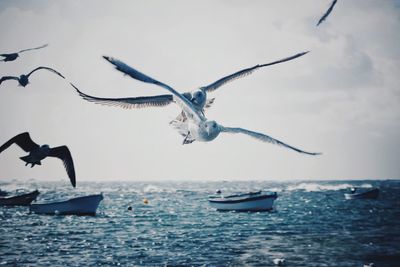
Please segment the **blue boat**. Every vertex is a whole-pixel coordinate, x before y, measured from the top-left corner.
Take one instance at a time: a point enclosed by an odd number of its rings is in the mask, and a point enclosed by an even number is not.
[[[354,188],[352,188],[350,193],[346,193],[344,194],[346,199],[376,199],[379,195],[379,190],[380,189],[376,188],[365,190]]]
[[[90,215],[94,216],[98,207],[100,203],[103,198],[103,194],[99,194],[95,195],[92,195],[74,198],[70,199],[66,201],[57,202],[42,204],[34,204],[30,205],[30,212],[38,214],[61,215]]]

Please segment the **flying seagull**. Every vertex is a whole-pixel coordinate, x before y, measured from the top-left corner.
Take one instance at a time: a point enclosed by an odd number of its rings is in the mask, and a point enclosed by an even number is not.
[[[27,156],[19,157],[26,163],[25,166],[31,163],[31,168],[37,165],[41,165],[41,161],[47,157],[54,157],[58,158],[63,161],[63,163],[69,177],[71,183],[73,187],[76,187],[76,182],[74,166],[72,157],[70,152],[67,146],[61,146],[50,148],[47,144],[40,146],[32,141],[28,132],[24,132],[12,138],[0,147],[0,153],[15,143],[20,147],[26,152],[30,152]]]
[[[320,18],[316,26],[319,26],[329,15],[332,11],[337,1],[338,0],[333,0],[330,6],[323,16]]]
[[[257,139],[260,141],[267,142],[285,147],[301,153],[312,155],[318,155],[321,153],[313,153],[304,151],[284,143],[267,135],[260,133],[240,128],[225,127],[219,124],[215,121],[209,120],[205,117],[203,113],[198,111],[198,109],[184,96],[171,87],[148,76],[130,67],[129,75],[133,78],[142,82],[155,84],[167,90],[172,94],[174,102],[181,107],[188,119],[185,121],[178,121],[174,126],[179,130],[181,134],[185,135],[184,144],[188,144],[194,142],[194,141],[207,142],[214,140],[221,132],[226,133],[242,133]]]
[[[35,72],[42,69],[50,71],[65,79],[65,78],[62,74],[55,70],[51,68],[42,66],[33,70],[29,73],[25,75],[25,74],[20,75],[19,77],[13,76],[5,76],[1,77],[0,82],[0,84],[5,81],[8,80],[17,80],[20,86],[21,86],[25,87],[29,82],[29,76]]]
[[[210,107],[213,103],[215,99],[207,99],[207,93],[214,91],[225,84],[242,77],[249,75],[260,68],[277,64],[292,60],[302,56],[308,53],[308,52],[302,52],[292,56],[272,62],[264,64],[259,64],[249,68],[243,69],[232,74],[224,77],[206,86],[203,86],[190,92],[186,92],[182,94],[186,99],[192,103],[196,110],[203,113],[205,107]],[[101,104],[120,106],[126,108],[132,108],[152,106],[164,106],[173,102],[173,95],[166,95],[154,96],[148,99],[140,97],[138,98],[128,98],[116,99],[92,97],[91,96],[80,93],[81,97],[89,101]],[[133,78],[136,79],[136,70],[119,60],[108,56],[102,56],[108,61],[115,66],[116,69]],[[153,80],[148,80],[147,82],[158,84]],[[181,114],[181,118],[183,116],[185,114]],[[144,101],[148,100],[148,102]]]
[[[0,61],[8,62],[6,61],[12,61],[16,60],[19,56],[19,52],[20,53],[27,51],[39,49],[43,48],[48,46],[48,44],[46,44],[38,47],[26,49],[13,53],[5,54],[0,54],[0,56],[4,57]]]

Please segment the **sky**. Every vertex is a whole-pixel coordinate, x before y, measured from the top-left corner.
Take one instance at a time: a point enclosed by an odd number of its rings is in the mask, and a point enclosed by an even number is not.
[[[400,1],[339,0],[330,16],[318,28],[314,25],[332,2],[327,0],[277,1],[216,0],[195,1],[177,0],[119,1],[110,5],[109,1],[38,1],[2,0],[0,4],[0,53],[8,53],[49,43],[47,48],[24,53],[15,61],[0,64],[0,75],[20,75],[40,66],[52,67],[61,72],[68,81],[46,71],[40,71],[31,76],[29,86],[22,88],[14,80],[0,84],[0,144],[27,130],[35,142],[52,146],[68,145],[74,160],[78,187],[79,181],[96,180],[270,180],[293,179],[385,179],[400,178],[400,50]],[[178,106],[129,110],[93,104],[82,100],[67,82],[72,82],[87,94],[103,97],[129,97],[168,93],[160,87],[134,80],[115,70],[102,56],[106,55],[115,57],[182,92],[191,91],[241,69],[287,57],[303,51],[311,52],[293,61],[259,70],[250,75],[227,84],[208,96],[217,99],[205,116],[225,126],[244,128],[264,133],[306,151],[323,152],[322,156],[309,156],[242,135],[222,134],[211,142],[182,145],[182,137],[168,124],[180,111]],[[0,154],[0,180],[21,179],[69,181],[61,161],[51,158],[43,160],[42,165],[29,168],[18,158],[27,154],[15,145]]]

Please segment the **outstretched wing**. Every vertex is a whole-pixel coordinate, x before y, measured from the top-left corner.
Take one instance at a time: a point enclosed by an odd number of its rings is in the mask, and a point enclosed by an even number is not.
[[[58,146],[60,147],[51,148],[49,156],[52,157],[56,157],[62,160],[65,168],[69,177],[71,183],[73,187],[76,187],[76,180],[74,166],[72,157],[70,152],[67,146]]]
[[[21,53],[27,51],[39,49],[43,48],[48,46],[48,44],[46,44],[38,47],[26,49],[20,51],[17,53]]]
[[[36,71],[43,69],[46,70],[50,71],[56,74],[64,79],[66,78],[62,75],[62,74],[55,70],[51,68],[47,67],[40,66],[42,67],[39,67],[33,70],[28,74],[26,76],[28,77]]]
[[[338,0],[333,0],[330,6],[323,16],[320,18],[316,26],[319,26],[329,15],[332,11],[337,1]]]
[[[20,147],[26,152],[29,152],[37,148],[39,148],[39,145],[32,141],[28,132],[24,132],[12,138],[0,147],[0,153],[2,152],[10,146],[15,143],[16,144]]]
[[[205,120],[204,116],[198,112],[191,102],[183,95],[179,93],[171,87],[148,76],[142,73],[120,61],[111,57],[103,56],[104,58],[116,67],[116,69],[128,75],[134,79],[147,83],[155,84],[167,90],[173,94],[173,98],[182,109],[194,119],[198,121]]]
[[[0,85],[3,81],[10,80],[17,80],[18,82],[19,78],[18,77],[12,76],[4,76],[0,78]]]
[[[304,151],[289,145],[282,142],[267,135],[260,133],[251,131],[241,128],[236,128],[226,127],[220,126],[222,132],[233,133],[240,133],[248,135],[261,141],[270,143],[283,146],[287,148],[291,149],[300,153],[302,153],[310,155],[319,155],[322,153],[318,153],[308,152]]]
[[[91,96],[84,93],[79,90],[74,84],[70,83],[75,89],[81,97],[87,101],[92,102],[98,104],[110,106],[117,106],[126,109],[140,108],[147,107],[160,107],[165,106],[173,102],[173,95],[163,95],[143,97],[119,98],[103,98]]]
[[[200,88],[208,92],[213,91],[217,89],[223,85],[236,79],[249,75],[254,71],[259,68],[260,68],[277,64],[292,60],[296,58],[300,57],[308,53],[308,51],[306,52],[299,53],[293,56],[269,63],[258,65],[248,68],[244,69],[232,74],[222,78],[209,85]]]

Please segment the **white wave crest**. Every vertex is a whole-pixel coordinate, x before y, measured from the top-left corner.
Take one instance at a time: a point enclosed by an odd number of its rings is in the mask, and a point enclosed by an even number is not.
[[[285,190],[291,191],[298,190],[304,190],[308,192],[324,191],[335,190],[340,190],[355,187],[355,185],[347,183],[331,185],[327,184],[309,183],[300,183],[300,184],[288,186],[289,187]],[[371,188],[372,186],[371,184],[365,183],[361,185],[356,187],[368,188]]]

